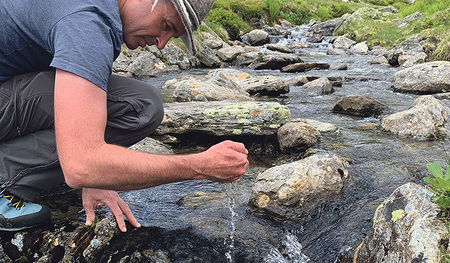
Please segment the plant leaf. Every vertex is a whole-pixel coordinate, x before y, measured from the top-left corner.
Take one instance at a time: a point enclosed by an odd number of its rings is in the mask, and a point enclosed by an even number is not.
[[[441,165],[439,163],[435,162],[431,163],[429,163],[426,165],[428,169],[428,170],[434,177],[439,178],[444,178],[443,174],[443,170]]]

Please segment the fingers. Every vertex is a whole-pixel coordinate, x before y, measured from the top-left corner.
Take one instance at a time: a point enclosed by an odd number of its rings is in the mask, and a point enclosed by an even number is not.
[[[230,148],[236,151],[246,155],[248,154],[248,151],[243,143],[241,143],[230,141],[226,141],[227,143],[229,142],[230,144],[229,143],[229,148]]]
[[[92,222],[94,222],[95,218],[94,206],[91,204],[85,204],[83,201],[83,205],[86,215],[86,220],[85,224],[88,225],[92,225]]]
[[[123,215],[124,216],[125,215],[128,220],[133,226],[137,227],[141,227],[141,226],[135,218],[125,201],[123,201],[119,196],[116,202],[115,202],[110,205],[107,204],[111,211],[114,215],[119,228],[122,232],[126,232],[127,230]]]
[[[93,189],[83,188],[83,206],[85,210],[86,214],[86,225],[90,225],[94,222],[95,218],[95,207],[99,205],[106,205],[111,211],[115,217],[119,229],[123,232],[127,232],[125,221],[123,216],[125,215],[131,224],[136,227],[140,227],[140,225],[135,218],[126,202],[121,199],[117,192],[109,190]]]

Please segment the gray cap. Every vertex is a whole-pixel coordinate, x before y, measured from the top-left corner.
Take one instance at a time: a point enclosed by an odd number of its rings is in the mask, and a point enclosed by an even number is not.
[[[215,0],[171,0],[179,15],[182,21],[186,31],[180,38],[184,43],[188,50],[194,55],[196,54],[196,49],[194,41],[193,32],[198,29],[202,21],[207,15],[211,9],[213,5]]]

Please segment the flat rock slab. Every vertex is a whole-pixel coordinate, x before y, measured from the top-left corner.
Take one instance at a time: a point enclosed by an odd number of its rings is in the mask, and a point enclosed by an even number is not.
[[[244,136],[253,135],[261,135],[266,136],[276,134],[279,127],[287,121],[290,115],[289,109],[285,106],[275,102],[245,102],[237,103],[233,101],[215,101],[211,102],[199,102],[171,103],[166,105],[165,110],[165,115],[163,121],[155,132],[155,135],[197,133],[203,133],[218,136],[233,136],[240,135]]]

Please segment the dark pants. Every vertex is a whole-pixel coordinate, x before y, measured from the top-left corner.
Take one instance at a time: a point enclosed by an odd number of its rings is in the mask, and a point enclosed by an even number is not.
[[[0,179],[1,187],[16,195],[28,200],[34,200],[42,190],[50,190],[64,181],[63,173],[59,164],[55,143],[54,120],[54,84],[55,70],[20,75],[0,84]],[[105,142],[128,147],[141,140],[152,133],[162,121],[163,115],[163,105],[161,95],[157,89],[144,82],[121,76],[112,75],[108,83],[107,108],[108,116],[105,134]]]

